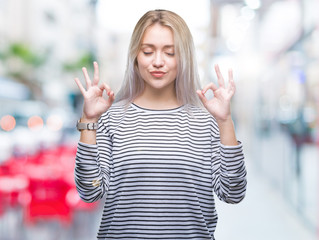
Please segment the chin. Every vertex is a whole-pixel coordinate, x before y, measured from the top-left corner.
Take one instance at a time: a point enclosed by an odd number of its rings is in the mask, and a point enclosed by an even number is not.
[[[163,84],[151,84],[153,85],[149,85],[154,89],[160,90],[165,89],[169,87],[169,85]]]

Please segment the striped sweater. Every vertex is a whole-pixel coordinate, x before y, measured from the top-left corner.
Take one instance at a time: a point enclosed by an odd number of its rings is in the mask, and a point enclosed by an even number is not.
[[[94,202],[106,195],[106,199],[97,239],[163,239],[167,240],[188,239],[214,239],[214,233],[217,222],[217,214],[214,201],[214,194],[221,200],[228,203],[238,203],[244,198],[246,187],[246,174],[242,144],[235,146],[225,146],[220,143],[218,127],[213,117],[208,113],[200,108],[191,106],[165,110],[155,110],[145,109],[131,103],[127,109],[121,106],[113,106],[100,118],[97,133],[97,145],[90,145],[79,142],[76,158],[75,173],[75,179],[79,195],[85,202]]]

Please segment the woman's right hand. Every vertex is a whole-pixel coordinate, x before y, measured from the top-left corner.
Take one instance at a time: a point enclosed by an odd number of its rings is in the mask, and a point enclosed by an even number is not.
[[[86,83],[86,90],[83,86],[78,78],[74,79],[80,90],[84,98],[83,113],[81,118],[82,122],[97,122],[101,115],[108,110],[111,106],[114,100],[114,93],[107,84],[103,83],[99,86],[99,70],[97,62],[93,62],[94,70],[93,83],[90,79],[86,68],[82,68]],[[108,98],[103,97],[103,92],[105,91],[108,96]]]

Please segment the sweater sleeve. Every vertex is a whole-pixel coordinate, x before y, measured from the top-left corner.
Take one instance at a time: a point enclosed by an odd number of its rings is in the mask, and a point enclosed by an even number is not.
[[[223,201],[227,203],[233,203],[231,204],[239,203],[245,196],[247,182],[246,175],[246,169],[244,160],[243,147],[241,142],[238,142],[238,145],[234,146],[226,146],[220,143],[219,139],[213,137],[212,144],[212,179],[213,189],[218,198]]]
[[[94,202],[100,199],[104,196],[107,191],[109,187],[110,177],[110,173],[112,150],[112,143],[110,135],[108,130],[100,118],[99,123],[99,127],[97,131],[97,138],[96,136],[97,144],[95,145],[91,145],[80,142],[78,144],[75,162],[75,181],[77,190],[81,199],[86,202]]]

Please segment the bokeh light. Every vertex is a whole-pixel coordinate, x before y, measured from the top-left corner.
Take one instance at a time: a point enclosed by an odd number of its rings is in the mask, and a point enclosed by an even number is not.
[[[29,118],[28,122],[28,126],[31,130],[35,130],[40,129],[42,128],[44,123],[43,124],[43,119],[39,116],[33,116]]]
[[[47,126],[50,130],[55,131],[61,130],[61,129],[63,126],[63,122],[60,116],[56,115],[53,115],[49,116],[46,122]]]
[[[6,115],[2,117],[0,123],[2,129],[6,131],[10,131],[14,129],[16,125],[16,121],[14,117],[10,115]]]

